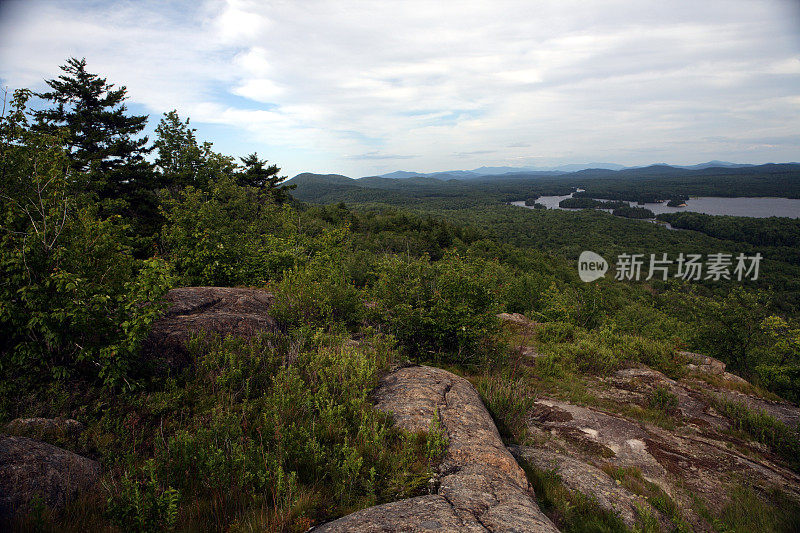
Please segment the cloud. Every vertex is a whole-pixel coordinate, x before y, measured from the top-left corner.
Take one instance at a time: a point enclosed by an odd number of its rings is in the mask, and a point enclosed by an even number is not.
[[[385,154],[375,152],[365,153],[365,154],[354,155],[344,156],[348,159],[357,160],[392,160],[413,159],[419,156],[413,155]]]
[[[6,85],[41,88],[43,79],[53,77],[68,55],[86,56],[91,69],[128,88],[131,101],[156,115],[175,108],[200,128],[214,128],[216,148],[239,155],[257,150],[292,173],[308,170],[362,175],[394,169],[392,161],[412,158],[422,171],[455,169],[464,155],[478,157],[487,165],[519,164],[526,159],[553,165],[582,160],[612,160],[625,164],[647,164],[649,153],[678,164],[713,158],[756,162],[798,159],[792,143],[755,144],[746,138],[787,138],[800,135],[800,11],[791,1],[623,2],[497,0],[491,3],[465,0],[456,6],[415,0],[389,4],[346,1],[267,2],[242,0],[194,2],[29,0],[3,3],[0,19],[0,78]],[[714,136],[731,140],[724,143],[703,141]]]
[[[497,152],[494,150],[473,150],[475,151],[464,152],[460,152],[453,154],[460,157],[464,157],[477,156],[491,154]]]

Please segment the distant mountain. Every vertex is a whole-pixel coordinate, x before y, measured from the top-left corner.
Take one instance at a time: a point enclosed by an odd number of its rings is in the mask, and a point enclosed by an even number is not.
[[[337,174],[327,174],[301,173],[282,183],[282,185],[302,185],[315,184],[338,185],[348,185],[358,187],[354,183],[355,180],[346,176]]]
[[[477,174],[485,176],[512,173],[517,173],[527,171],[535,171],[542,170],[535,167],[526,166],[524,167],[514,167],[508,166],[490,167],[484,166],[471,171]]]
[[[394,179],[403,179],[422,176],[427,176],[427,174],[423,174],[415,172],[400,171],[397,171],[381,175],[376,177],[380,177]],[[369,177],[374,177],[373,175]]]
[[[572,172],[589,169],[619,170],[627,168],[626,166],[613,163],[602,163],[594,162],[596,163],[578,164],[570,164],[539,170],[555,170],[565,172]]]
[[[713,160],[708,162],[694,165],[685,166],[671,165],[677,168],[689,169],[690,170],[702,170],[708,168],[738,168],[751,167],[756,165],[748,164],[740,164],[716,160]]]
[[[523,166],[519,167],[505,166],[484,166],[471,170],[457,170],[427,173],[403,171],[397,171],[377,176],[379,177],[395,179],[404,179],[416,177],[429,177],[444,180],[458,179],[458,180],[479,178],[488,176],[519,177],[525,175],[536,176],[566,174],[587,171],[624,171],[628,170],[645,171],[651,175],[660,171],[669,174],[669,169],[690,170],[705,170],[711,168],[719,168],[732,169],[753,167],[758,165],[735,163],[717,160],[692,165],[677,165],[664,163],[642,166],[626,166],[614,163],[595,162],[583,164],[569,164],[557,166],[545,167]],[[590,172],[590,174],[604,174],[604,172]]]
[[[526,181],[546,183],[550,186],[560,185],[561,189],[567,184],[572,187],[588,185],[592,180],[627,180],[661,184],[674,183],[673,179],[686,181],[692,179],[704,180],[708,178],[735,180],[751,177],[757,185],[768,179],[773,185],[785,182],[789,184],[800,176],[800,163],[749,165],[712,161],[702,164],[685,167],[658,164],[642,167],[630,167],[617,170],[598,168],[589,168],[571,172],[561,170],[543,171],[524,170],[499,174],[482,174],[476,171],[457,171],[426,174],[399,171],[386,176],[404,176],[398,177],[375,176],[353,179],[343,175],[302,173],[284,183],[298,185],[291,195],[302,201],[330,203],[335,201],[368,202],[383,201],[389,193],[396,199],[402,197],[404,203],[425,195],[461,196],[473,190],[497,191],[499,187],[514,193],[518,190],[519,184]],[[773,195],[774,186],[768,192]]]
[[[377,176],[386,178],[403,179],[422,176],[445,180],[456,179],[472,179],[478,177],[533,173],[553,175],[578,171],[586,169],[597,169],[620,170],[628,167],[612,163],[589,163],[585,164],[572,164],[550,167],[541,167],[527,166],[515,167],[509,166],[481,167],[471,170],[456,170],[428,173],[423,173],[404,171],[397,171]]]

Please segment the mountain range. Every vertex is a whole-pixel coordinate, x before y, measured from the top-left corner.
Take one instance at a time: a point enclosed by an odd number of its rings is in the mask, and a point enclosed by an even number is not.
[[[546,175],[550,176],[588,170],[608,170],[615,171],[632,169],[649,168],[645,166],[626,166],[614,163],[605,163],[596,162],[584,164],[568,164],[559,166],[545,167],[524,166],[520,167],[504,166],[484,166],[471,170],[456,170],[425,173],[406,171],[401,170],[375,176],[367,176],[395,179],[404,179],[416,177],[426,177],[444,180],[457,179],[471,179],[481,177],[524,173],[528,175]],[[672,168],[688,170],[703,170],[709,168],[739,168],[755,166],[751,164],[742,164],[716,160],[693,165],[671,165],[664,163],[659,163],[651,166],[667,166]]]

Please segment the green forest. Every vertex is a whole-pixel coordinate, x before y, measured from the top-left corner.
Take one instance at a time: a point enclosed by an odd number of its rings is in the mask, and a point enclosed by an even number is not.
[[[18,417],[76,416],[87,428],[80,438],[57,443],[102,463],[102,493],[73,502],[60,514],[40,506],[11,525],[17,530],[88,531],[299,531],[372,505],[422,494],[442,454],[435,429],[417,434],[401,431],[372,406],[370,394],[383,372],[404,361],[439,366],[468,378],[477,388],[507,442],[522,442],[520,422],[527,400],[511,388],[573,398],[586,378],[607,377],[619,369],[642,363],[676,378],[682,374],[681,350],[717,357],[766,397],[800,402],[800,227],[797,220],[720,217],[687,213],[658,216],[683,232],[594,210],[572,212],[514,207],[507,202],[572,191],[579,179],[586,189],[579,207],[593,207],[593,197],[617,200],[662,199],[702,193],[800,197],[800,173],[766,169],[658,177],[519,177],[444,182],[427,178],[395,180],[305,174],[286,182],[277,163],[257,153],[238,158],[217,152],[176,109],[159,117],[152,140],[142,134],[150,117],[131,114],[126,107],[127,90],[90,71],[85,60],[70,59],[42,94],[21,88],[5,96],[0,135],[0,426]],[[139,353],[152,324],[164,311],[163,296],[172,288],[191,286],[255,287],[276,295],[272,312],[280,330],[249,341],[226,338],[196,338],[190,346],[193,360],[185,369],[166,371]],[[615,281],[613,273],[591,284],[579,281],[576,260],[582,250],[593,250],[613,263],[618,254],[762,254],[759,279]],[[728,408],[731,425],[758,442],[796,473],[800,446],[797,430],[769,417]],[[621,523],[595,530],[596,509],[548,491],[539,477],[543,505],[565,531],[627,531]],[[522,313],[540,325],[534,337],[544,357],[522,368],[497,314]],[[763,530],[790,531],[793,507],[750,507],[707,516],[715,531],[746,531],[756,508],[773,522]],[[642,217],[641,208],[616,206],[626,217]],[[636,416],[664,416],[658,405]],[[682,519],[673,513],[675,530],[682,530]]]

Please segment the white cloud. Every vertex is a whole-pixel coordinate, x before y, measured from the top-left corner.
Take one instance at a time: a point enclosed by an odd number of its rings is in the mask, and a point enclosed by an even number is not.
[[[175,108],[198,124],[229,126],[240,134],[214,139],[221,150],[248,152],[256,148],[291,174],[308,170],[364,175],[396,169],[402,158],[411,158],[415,171],[457,169],[465,156],[489,165],[536,160],[542,164],[605,159],[635,165],[664,159],[682,164],[708,158],[758,161],[799,159],[791,136],[800,134],[800,48],[798,12],[790,2],[709,1],[695,2],[466,1],[455,4],[412,1],[393,3],[344,1],[265,2],[237,0],[225,2],[63,2],[31,0],[5,6],[0,27],[0,76],[9,86],[40,86],[69,55],[86,56],[92,69],[129,88],[130,99],[157,114]],[[779,142],[753,143],[752,136],[776,138]],[[724,137],[724,143],[702,140]]]

